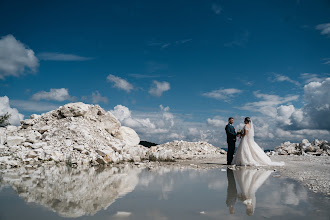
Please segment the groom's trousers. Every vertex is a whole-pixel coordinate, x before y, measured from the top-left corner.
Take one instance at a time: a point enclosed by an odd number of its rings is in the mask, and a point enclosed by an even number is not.
[[[228,144],[227,160],[227,164],[230,165],[233,159],[235,148],[235,142],[227,142]]]

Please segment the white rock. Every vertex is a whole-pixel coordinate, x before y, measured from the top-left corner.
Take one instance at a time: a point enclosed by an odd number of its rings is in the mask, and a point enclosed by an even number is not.
[[[42,147],[46,146],[47,143],[43,142],[39,142],[41,143],[36,143],[31,145],[31,148],[36,149],[42,148]]]
[[[128,127],[124,126],[121,126],[118,131],[119,132],[115,133],[115,137],[123,141],[126,145],[131,146],[135,146],[139,144],[140,143],[140,139],[136,132],[132,129]]]
[[[89,108],[89,105],[85,104],[81,102],[76,102],[78,103],[70,103],[65,105],[59,109],[61,115],[65,117],[71,117],[84,116],[87,112]]]
[[[18,145],[24,142],[25,140],[25,138],[20,136],[7,136],[7,140],[6,141],[8,146],[11,146]]]

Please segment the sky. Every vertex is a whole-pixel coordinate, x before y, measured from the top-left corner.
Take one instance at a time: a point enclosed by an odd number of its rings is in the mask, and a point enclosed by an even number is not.
[[[286,141],[299,142],[305,138],[311,141],[316,138],[330,141],[330,1],[322,1],[184,1],[32,1],[0,0],[0,115],[10,112],[10,123],[16,125],[33,114],[42,114],[70,102],[81,102],[98,105],[111,112],[126,126],[133,128],[143,140],[159,143],[175,140],[198,141],[203,140],[220,147],[226,147],[225,127],[228,117],[234,117],[236,130],[242,128],[244,117],[250,116],[254,123],[257,143],[264,149],[271,149]]]

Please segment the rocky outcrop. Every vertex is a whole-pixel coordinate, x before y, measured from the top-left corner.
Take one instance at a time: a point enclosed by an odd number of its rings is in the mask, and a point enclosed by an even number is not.
[[[39,115],[34,114],[28,119],[21,122],[21,127],[9,126],[5,128],[0,128],[0,165],[19,166],[23,164],[35,164],[47,162],[65,162],[73,166],[83,164],[87,165],[91,164],[93,165],[132,160],[140,160],[147,157],[146,153],[148,149],[142,146],[138,145],[140,141],[139,137],[134,130],[127,127],[122,126],[115,116],[111,112],[107,112],[98,105],[88,105],[81,102],[65,104],[55,110]]]
[[[197,142],[175,141],[149,148],[139,145],[140,139],[136,132],[132,129],[121,125],[117,118],[110,112],[103,109],[98,105],[90,105],[80,102],[75,103],[69,103],[54,110],[40,115],[32,114],[29,119],[22,121],[20,126],[8,126],[4,128],[0,128],[0,166],[17,167],[24,165],[35,166],[42,163],[65,163],[70,166],[91,165],[101,165],[126,161],[140,162],[142,160],[153,159],[157,160],[170,159],[186,159],[200,156],[225,154],[226,152],[205,142]]]
[[[150,148],[149,153],[149,157],[160,160],[177,159],[190,159],[194,157],[203,157],[211,155],[216,156],[214,155],[226,154],[226,151],[223,150],[203,141],[196,142],[178,141],[172,141],[174,142],[169,142],[161,145],[153,146]]]
[[[328,141],[323,140],[321,141],[317,139],[314,140],[310,143],[307,139],[303,139],[300,143],[295,143],[285,142],[283,143],[279,146],[274,149],[274,152],[270,152],[270,154],[287,155],[312,155],[321,156],[319,155],[326,156],[330,156],[330,143],[328,143]]]

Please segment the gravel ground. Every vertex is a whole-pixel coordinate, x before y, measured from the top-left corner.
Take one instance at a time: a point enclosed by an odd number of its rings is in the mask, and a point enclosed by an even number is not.
[[[287,156],[282,155],[280,156],[271,156],[272,161],[283,161],[286,163],[285,166],[279,167],[262,167],[262,169],[272,169],[278,171],[282,175],[296,180],[300,182],[306,186],[312,191],[325,194],[329,196],[330,194],[330,156],[295,156],[297,155]],[[194,159],[190,160],[185,160],[173,162],[161,162],[161,166],[174,166],[189,167],[201,169],[220,168],[226,168],[226,156],[225,155],[221,156]]]

